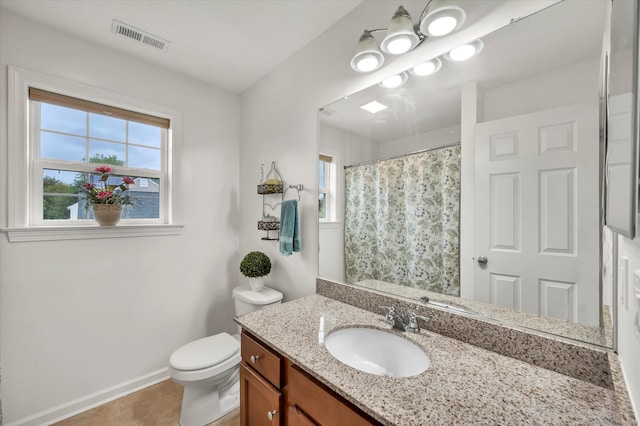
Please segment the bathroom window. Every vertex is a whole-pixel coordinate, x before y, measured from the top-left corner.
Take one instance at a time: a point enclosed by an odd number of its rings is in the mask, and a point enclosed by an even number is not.
[[[336,219],[336,164],[333,157],[331,156],[321,154],[319,157],[318,178],[319,197],[318,208],[318,217],[321,222],[326,222],[335,221]]]
[[[34,82],[29,71],[12,68],[9,75],[15,89],[10,97],[10,122],[17,124],[10,126],[10,158],[22,158],[22,165],[10,161],[9,202],[16,205],[9,209],[10,228],[75,227],[97,227],[91,211],[86,209],[84,195],[80,188],[86,182],[96,183],[99,176],[94,169],[100,165],[109,165],[114,171],[109,178],[108,185],[119,185],[125,175],[134,179],[134,183],[128,187],[135,204],[126,207],[119,225],[173,225],[179,217],[179,196],[178,189],[180,151],[177,147],[180,116],[176,111],[161,107],[154,111],[154,107],[122,96],[68,82],[55,81],[56,85],[49,84],[55,79],[38,74],[42,81]],[[21,140],[26,141],[26,146],[13,143]]]

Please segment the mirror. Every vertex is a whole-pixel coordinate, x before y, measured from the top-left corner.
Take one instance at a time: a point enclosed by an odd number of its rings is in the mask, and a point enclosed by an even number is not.
[[[473,315],[477,315],[611,348],[611,279],[601,283],[601,262],[611,262],[601,234],[601,162],[599,108],[603,36],[610,10],[607,2],[565,2],[558,3],[481,38],[485,45],[480,54],[465,62],[443,61],[439,72],[421,78],[407,71],[405,84],[391,90],[377,84],[319,109],[320,196],[319,277],[371,288]],[[388,108],[371,114],[360,107],[373,100]]]
[[[631,1],[613,1],[611,12],[611,32],[609,50],[609,68],[608,94],[605,98],[605,107],[608,115],[606,165],[606,225],[613,230],[630,239],[634,238],[636,231],[638,177],[636,143],[638,129],[634,126],[637,122],[637,73],[632,72],[637,69],[637,62],[634,64],[634,54],[638,49],[637,25],[638,3]]]

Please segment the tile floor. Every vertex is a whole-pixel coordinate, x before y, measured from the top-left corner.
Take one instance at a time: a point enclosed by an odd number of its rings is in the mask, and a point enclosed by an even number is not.
[[[182,387],[171,380],[167,380],[157,384],[74,416],[54,424],[54,426],[178,426],[183,391]],[[240,426],[239,408],[207,426]]]

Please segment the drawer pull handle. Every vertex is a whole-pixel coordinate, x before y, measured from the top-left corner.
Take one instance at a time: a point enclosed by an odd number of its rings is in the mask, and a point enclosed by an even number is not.
[[[267,413],[267,417],[269,421],[272,421],[276,415],[277,413],[277,411],[275,410],[271,411],[268,411]]]
[[[261,357],[258,355],[252,355],[250,358],[250,362],[253,364],[255,364],[257,360]]]

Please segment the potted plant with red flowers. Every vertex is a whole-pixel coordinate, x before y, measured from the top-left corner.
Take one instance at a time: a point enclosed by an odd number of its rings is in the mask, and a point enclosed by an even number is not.
[[[133,184],[135,180],[125,175],[119,185],[109,184],[109,176],[113,173],[113,169],[109,166],[99,166],[94,171],[101,174],[98,184],[87,182],[81,188],[84,193],[86,202],[85,209],[93,208],[94,216],[100,226],[115,226],[120,219],[123,205],[130,205],[134,203],[129,193],[129,185]]]

